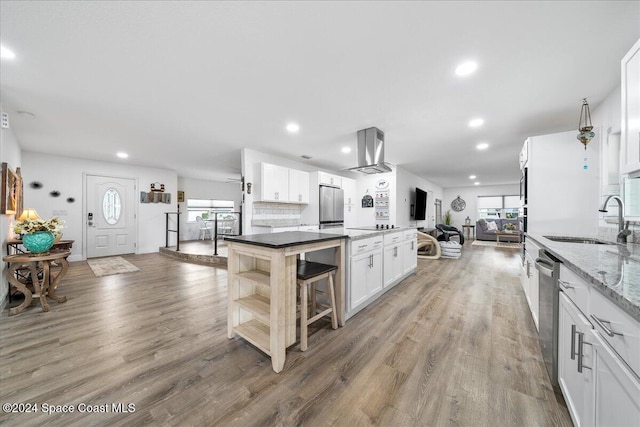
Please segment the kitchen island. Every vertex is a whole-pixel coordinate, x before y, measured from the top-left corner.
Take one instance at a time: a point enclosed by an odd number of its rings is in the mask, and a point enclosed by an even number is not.
[[[296,264],[300,254],[334,248],[334,263],[338,268],[335,275],[335,287],[338,322],[340,326],[344,326],[345,240],[347,235],[312,232],[289,231],[280,233],[250,235],[225,238],[228,244],[228,338],[233,338],[237,334],[271,357],[273,370],[278,373],[284,368],[286,349],[296,342]]]

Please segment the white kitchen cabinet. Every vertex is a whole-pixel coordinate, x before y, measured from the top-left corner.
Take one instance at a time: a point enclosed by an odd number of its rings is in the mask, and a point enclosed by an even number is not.
[[[381,249],[377,249],[351,258],[350,267],[350,310],[355,309],[373,295],[382,289],[382,253]]]
[[[319,172],[319,185],[325,185],[340,188],[342,187],[342,177],[324,172]]]
[[[621,83],[622,89],[621,96],[622,100],[621,111],[622,115],[621,120],[621,173],[624,174],[636,171],[640,171],[640,62],[640,41],[639,39],[621,61]]]
[[[591,330],[594,359],[594,406],[595,426],[638,426],[640,421],[640,379],[632,372],[621,358],[612,350],[598,331],[594,329]]]
[[[404,232],[403,241],[403,257],[402,255],[403,263],[403,274],[408,274],[417,268],[417,232],[418,231],[414,230]]]
[[[403,275],[403,265],[402,258],[403,252],[402,250],[403,246],[402,241],[398,243],[390,246],[385,246],[384,251],[384,265],[383,272],[384,282],[383,286],[388,287],[398,280]]]
[[[261,187],[260,200],[268,202],[280,202],[287,203],[289,200],[289,169],[281,166],[265,163],[261,163]]]
[[[577,307],[564,292],[560,292],[559,305],[558,348],[558,380],[565,399],[566,404],[574,424],[577,427],[593,425],[593,364],[591,324]]]
[[[298,227],[298,231],[301,231],[314,232],[319,230],[319,226],[317,225],[307,225],[305,226],[300,226]]]
[[[354,205],[344,205],[344,227],[347,228],[356,227],[362,224],[358,220],[358,214],[357,212],[358,206]]]
[[[310,192],[310,182],[309,173],[276,165],[261,162],[260,200],[266,202],[294,203],[305,204],[309,204]]]
[[[310,173],[293,169],[289,169],[289,201],[292,203],[308,204],[310,196],[310,179],[309,174]]]

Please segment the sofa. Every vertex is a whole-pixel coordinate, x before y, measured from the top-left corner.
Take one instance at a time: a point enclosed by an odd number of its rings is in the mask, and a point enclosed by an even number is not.
[[[521,241],[521,232],[519,229],[519,221],[516,219],[505,219],[500,218],[496,219],[479,219],[476,223],[475,231],[476,235],[476,240],[491,241],[496,241],[496,231],[504,231],[506,223],[513,224],[515,227],[513,236],[505,235],[500,236],[500,241],[511,242],[516,242]],[[493,228],[489,223],[495,223],[495,229],[489,229]]]

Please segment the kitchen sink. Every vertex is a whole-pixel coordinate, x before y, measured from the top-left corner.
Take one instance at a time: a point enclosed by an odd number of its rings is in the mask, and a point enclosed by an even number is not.
[[[614,243],[607,242],[597,239],[593,238],[581,237],[556,236],[555,236],[542,236],[550,240],[558,242],[576,243],[587,244],[603,244],[608,245]]]

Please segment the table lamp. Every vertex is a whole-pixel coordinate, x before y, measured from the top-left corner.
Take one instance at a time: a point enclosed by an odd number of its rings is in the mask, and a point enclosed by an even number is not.
[[[28,208],[24,210],[23,210],[18,219],[20,221],[27,219],[40,219],[40,217],[34,208]]]

